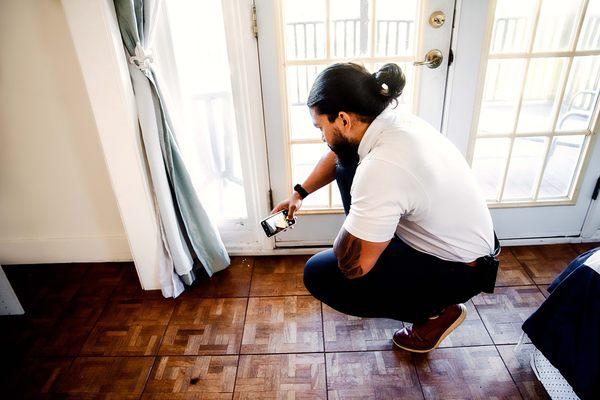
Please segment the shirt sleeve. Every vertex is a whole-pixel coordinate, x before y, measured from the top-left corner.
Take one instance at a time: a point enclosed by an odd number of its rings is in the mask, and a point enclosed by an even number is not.
[[[393,238],[397,226],[402,216],[413,211],[423,203],[423,189],[410,172],[392,163],[376,159],[366,159],[357,168],[351,187],[351,207],[343,225],[344,229],[354,236],[363,240],[374,242],[384,242]]]

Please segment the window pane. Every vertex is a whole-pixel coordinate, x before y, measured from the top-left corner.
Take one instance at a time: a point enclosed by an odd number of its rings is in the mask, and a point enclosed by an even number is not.
[[[590,0],[587,9],[586,14],[580,35],[577,47],[578,50],[589,50],[600,49],[600,0]]]
[[[379,56],[406,55],[413,55],[417,38],[417,29],[416,18],[419,2],[415,0],[407,1],[403,1],[400,7],[397,0],[377,0],[376,5],[377,31],[376,36],[376,54]]]
[[[331,183],[332,197],[332,206],[335,207],[343,207],[343,203],[341,197],[339,188],[336,181],[335,180]]]
[[[301,66],[293,66],[287,67],[287,84],[289,111],[289,116],[290,130],[292,139],[299,139],[303,138],[314,139],[321,139],[321,132],[313,126],[308,107],[306,105],[307,98],[316,76],[327,66],[323,65],[303,65]]]
[[[504,133],[513,131],[514,123],[516,116],[516,110],[524,73],[525,60],[521,59],[513,59],[509,60],[489,60],[486,72],[485,84],[479,120],[479,131],[481,134],[490,133]]]
[[[289,60],[294,59],[312,59],[325,57],[325,47],[326,43],[325,36],[326,29],[325,28],[325,0],[305,0],[301,1],[291,0],[285,0],[283,8],[286,58]]]
[[[330,0],[330,19],[331,57],[346,58],[360,56],[367,56],[370,52],[370,41],[371,23],[372,19],[370,15],[371,6],[369,0]]]
[[[590,120],[597,103],[600,73],[600,56],[574,57],[570,73],[568,82],[561,106],[560,113],[557,123],[557,130],[562,131],[571,131],[584,130],[588,129]]]
[[[579,8],[581,4],[581,0],[571,0],[567,1],[561,0],[544,0],[540,12],[534,46],[534,51],[551,51],[568,50],[577,25]]]
[[[529,47],[534,16],[537,0],[498,0],[495,11],[494,24],[490,46],[490,53],[522,52],[527,50]]]
[[[539,176],[544,158],[548,137],[528,137],[526,138],[516,138],[513,146],[509,168],[503,196],[503,199],[524,199],[533,198],[535,188],[535,180]]]
[[[157,36],[157,46],[165,45],[168,49],[157,51],[158,54],[167,54],[172,50],[176,71],[169,71],[167,62],[163,71],[169,72],[165,76],[177,76],[179,85],[165,85],[173,101],[181,101],[181,107],[173,107],[182,117],[173,119],[174,123],[181,123],[184,129],[175,129],[176,138],[197,193],[208,214],[218,223],[228,219],[247,219],[247,213],[240,153],[238,142],[238,129],[244,129],[236,126],[236,117],[231,88],[231,72],[228,57],[221,1],[216,0],[201,2],[186,0],[162,3],[169,11],[163,14],[169,19],[169,27],[172,40],[165,44]],[[199,79],[199,77],[210,77],[210,79]]]
[[[569,190],[572,185],[573,175],[575,171],[585,137],[581,135],[575,136],[559,136],[554,138],[549,151],[549,157],[541,184],[540,191],[538,197],[540,199],[549,198],[564,197],[569,195]]]
[[[487,200],[497,200],[500,188],[502,181],[507,158],[508,148],[510,143],[510,139],[497,139],[477,139],[474,154],[472,166],[484,195]]]
[[[315,166],[322,155],[329,150],[326,144],[322,143],[316,144],[292,144],[292,182],[297,183],[303,183]],[[329,207],[329,196],[326,186],[309,195],[303,202],[303,207]]]
[[[552,125],[555,115],[554,111],[558,101],[559,90],[562,86],[564,79],[564,68],[566,64],[566,59],[562,58],[540,58],[530,60],[521,108],[517,130],[519,132],[548,132],[552,130]]]

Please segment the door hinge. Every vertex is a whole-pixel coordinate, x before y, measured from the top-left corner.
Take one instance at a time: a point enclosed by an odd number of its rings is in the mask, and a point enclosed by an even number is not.
[[[258,28],[257,19],[256,6],[254,3],[252,6],[252,28],[253,34],[255,38],[258,38]]]
[[[269,204],[270,208],[269,211],[271,211],[274,207],[273,194],[271,189],[269,189],[268,194]]]
[[[595,187],[593,191],[592,198],[592,200],[596,200],[600,191],[600,177],[599,177],[596,183]]]

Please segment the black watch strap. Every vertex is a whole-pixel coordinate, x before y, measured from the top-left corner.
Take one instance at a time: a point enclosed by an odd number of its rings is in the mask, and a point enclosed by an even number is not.
[[[301,198],[302,199],[303,199],[308,196],[309,193],[299,184],[297,184],[294,186],[294,190],[298,192],[300,194]]]

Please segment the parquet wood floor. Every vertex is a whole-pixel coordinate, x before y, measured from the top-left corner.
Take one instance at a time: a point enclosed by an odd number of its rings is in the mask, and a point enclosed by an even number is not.
[[[412,354],[392,347],[392,333],[403,326],[402,321],[353,317],[339,312],[311,296],[303,284],[303,267],[309,256],[232,257],[232,266],[210,278],[206,276],[176,299],[164,299],[159,291],[141,291],[133,263],[112,263],[8,266],[3,268],[28,314],[21,316],[0,317],[0,340],[3,346],[0,358],[0,397],[8,399],[145,399],[149,400],[300,399],[522,399],[548,399],[547,395],[530,370],[528,357],[534,347],[526,342],[516,353],[512,350],[520,335],[522,322],[545,300],[549,283],[577,255],[600,244],[503,247],[495,293],[478,295],[467,303],[468,318],[430,354]]]

